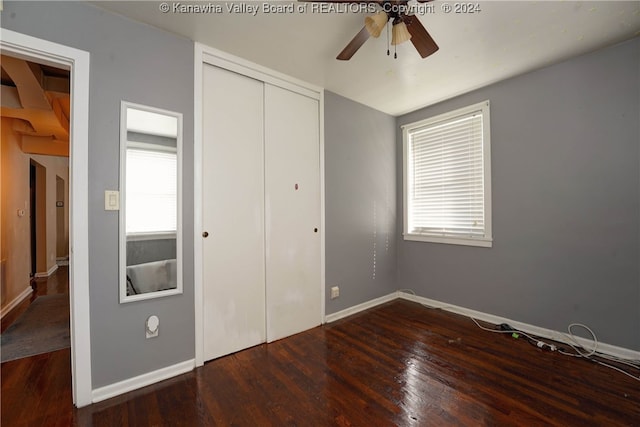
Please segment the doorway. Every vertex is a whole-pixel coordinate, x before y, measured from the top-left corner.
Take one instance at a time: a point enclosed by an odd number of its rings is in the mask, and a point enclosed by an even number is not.
[[[66,183],[69,180],[56,175],[56,196],[55,200],[56,212],[56,262],[58,266],[68,266],[69,248],[68,230],[67,197],[68,189]]]
[[[63,197],[65,190],[64,181],[68,181],[69,163],[70,71],[2,54],[2,82],[5,94],[8,99],[0,114],[2,122],[2,164],[3,176],[2,199],[7,207],[2,213],[2,227],[6,232],[1,247],[2,255],[7,261],[7,283],[5,287],[11,301],[2,318],[1,363],[22,359],[24,364],[34,363],[33,356],[70,348],[69,322],[70,318],[68,272],[65,267],[59,272],[55,254],[57,241],[67,241],[64,215],[56,215],[56,201],[59,192]],[[56,228],[57,220],[61,220],[61,231]],[[68,255],[68,247],[61,250]],[[67,349],[66,358],[70,357]]]
[[[37,228],[35,211],[36,213],[36,180],[37,182],[36,173],[36,167],[32,162],[30,165],[30,184],[29,186],[30,192],[30,261],[31,266],[30,277],[33,279],[37,271],[37,264],[36,260],[37,256],[36,244]]]
[[[30,158],[29,167],[29,174],[30,226],[30,243],[31,267],[30,276],[31,278],[48,276],[47,259],[47,214],[46,203],[47,196],[46,173],[46,168],[41,164]]]
[[[0,47],[5,55],[9,55],[51,66],[70,70],[71,80],[70,120],[69,124],[70,134],[70,206],[69,239],[70,255],[69,278],[69,298],[71,310],[71,365],[73,398],[74,404],[78,407],[86,406],[92,402],[89,281],[88,266],[88,169],[89,73],[90,56],[87,52],[41,39],[4,29]]]

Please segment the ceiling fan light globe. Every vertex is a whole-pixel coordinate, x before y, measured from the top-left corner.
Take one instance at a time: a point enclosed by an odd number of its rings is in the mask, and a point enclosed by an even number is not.
[[[393,25],[392,34],[392,38],[391,45],[398,45],[411,39],[411,35],[408,30],[406,25],[403,21]]]
[[[379,37],[382,31],[386,25],[388,21],[388,16],[385,11],[381,11],[376,14],[372,16],[365,17],[365,26],[370,35],[375,38]]]

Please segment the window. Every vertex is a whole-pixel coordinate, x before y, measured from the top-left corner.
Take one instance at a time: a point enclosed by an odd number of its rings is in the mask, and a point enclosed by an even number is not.
[[[177,224],[177,155],[174,148],[151,144],[142,144],[129,142],[126,151],[126,218],[126,235],[139,234],[175,233]]]
[[[492,243],[491,224],[491,190],[489,112],[489,100],[469,107],[403,126],[404,183],[404,239],[431,242],[490,247]]]

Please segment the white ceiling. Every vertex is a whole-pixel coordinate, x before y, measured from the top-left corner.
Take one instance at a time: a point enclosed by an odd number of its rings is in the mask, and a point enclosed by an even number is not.
[[[264,13],[261,1],[229,1],[223,2],[167,2],[172,10],[174,4],[222,5],[223,13],[162,13],[158,1],[96,2],[98,6],[172,32],[319,86],[389,114],[399,115],[513,76],[640,35],[640,1],[479,1],[480,11],[472,14],[443,13],[445,3],[454,7],[455,2],[437,0],[431,4],[432,12],[419,15],[421,21],[440,47],[439,51],[425,59],[420,58],[410,41],[397,47],[398,60],[386,55],[387,44],[385,32],[379,39],[370,38],[350,61],[339,61],[334,58],[364,25],[364,17],[371,14],[341,10],[330,13],[313,12],[311,3],[292,3],[294,8],[307,4],[307,13]],[[258,14],[227,12],[227,5],[240,6],[244,3],[259,8]],[[268,2],[283,5],[292,4],[287,2]]]

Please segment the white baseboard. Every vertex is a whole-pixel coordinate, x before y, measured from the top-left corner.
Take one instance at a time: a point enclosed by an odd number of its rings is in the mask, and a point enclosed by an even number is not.
[[[430,307],[441,309],[473,318],[497,325],[506,323],[515,328],[529,334],[565,343],[568,341],[566,335],[561,332],[544,328],[505,318],[446,303],[402,292],[398,292],[398,297],[404,299],[420,303]],[[598,342],[597,350],[603,353],[610,355],[629,359],[640,360],[640,351],[637,351],[600,342]],[[576,336],[576,339],[585,349],[593,349],[593,341]]]
[[[325,318],[325,323],[330,323],[376,306],[393,300],[398,298],[398,292],[394,292],[392,293],[357,305],[356,305],[332,314],[326,315]]]
[[[192,359],[151,372],[113,384],[92,390],[92,403],[96,403],[116,396],[122,394],[153,384],[193,370],[195,366],[195,360]]]
[[[18,305],[25,299],[29,297],[33,291],[33,287],[29,286],[7,305],[1,309],[0,314],[0,318],[2,318]]]
[[[58,265],[56,264],[55,264],[46,272],[39,272],[35,274],[35,277],[38,278],[45,278],[50,276],[58,269]]]

